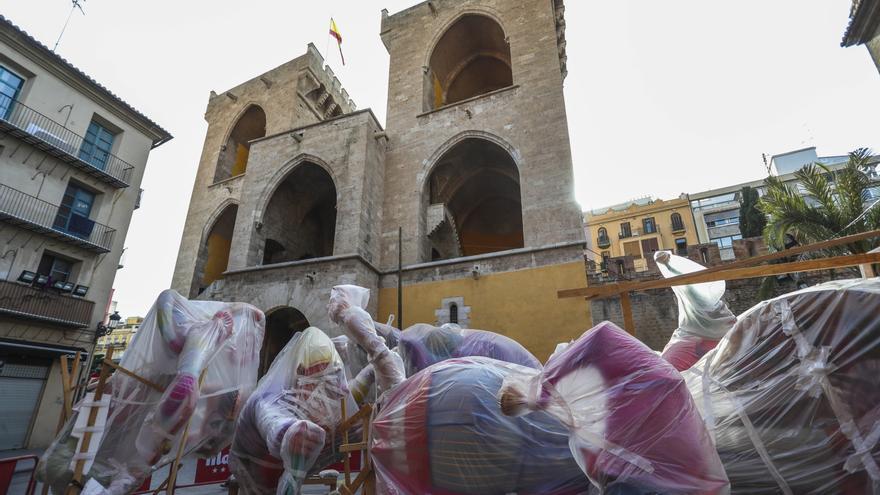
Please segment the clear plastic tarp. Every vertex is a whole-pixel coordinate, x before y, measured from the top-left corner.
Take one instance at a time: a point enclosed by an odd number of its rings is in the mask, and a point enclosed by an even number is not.
[[[177,454],[182,436],[188,425],[188,436],[183,452],[207,456],[217,453],[232,440],[234,419],[256,385],[260,351],[264,333],[265,317],[261,311],[247,304],[197,301],[189,301],[170,289],[161,293],[124,353],[118,365],[164,388],[164,393],[122,372],[116,372],[106,383],[104,400],[95,404],[91,393],[77,405],[73,416],[44,454],[37,468],[37,477],[49,485],[56,494],[63,494],[73,476],[76,461],[83,460],[87,466],[84,481],[98,484],[113,495],[133,492],[154,469],[172,461]],[[84,422],[92,406],[98,409],[99,425],[89,429]],[[79,454],[79,446],[86,431],[92,431],[90,453]]]
[[[880,364],[880,278],[830,282],[762,302],[740,316],[736,324],[717,346],[684,374],[697,404],[701,408],[735,493],[750,494],[877,494],[880,480],[880,388],[877,383]]]
[[[610,322],[603,322],[554,354],[541,371],[518,368],[521,372],[508,375],[499,394],[500,407],[506,414],[519,415],[541,410],[554,417],[569,430],[570,455],[603,493],[663,494],[681,494],[688,493],[717,494],[728,493],[729,484],[720,460],[682,376],[668,363],[643,344]]]
[[[497,395],[505,377],[512,373],[537,372],[533,370],[485,357],[470,357],[442,361],[410,377],[386,396],[372,424],[371,453],[377,476],[377,493],[398,495],[423,494],[572,494],[588,492],[589,481],[578,467],[568,447],[568,431],[562,422],[545,412],[536,412],[519,417],[504,416],[499,408]]]
[[[490,331],[463,329],[456,325],[449,324],[438,327],[426,324],[417,324],[406,329],[400,336],[399,352],[403,360],[408,377],[436,363],[453,358],[473,356],[482,356],[537,369],[541,368],[540,362],[519,343],[505,336]]]
[[[676,286],[671,287],[677,300],[679,324],[662,352],[662,356],[680,371],[690,368],[697,360],[714,347],[736,322],[736,318],[722,299],[727,285],[722,281]],[[658,251],[653,255],[659,269],[664,278],[670,278],[676,276],[706,270],[703,266],[687,258],[671,254],[667,251]]]
[[[354,400],[348,391],[345,367],[333,341],[318,328],[311,327],[294,335],[276,358],[248,401],[239,417],[230,454],[230,468],[239,481],[241,492],[245,495],[294,494],[299,493],[305,477],[340,459],[341,455],[337,448],[342,438],[335,432],[342,420],[342,399],[346,398],[347,418],[356,412]]]

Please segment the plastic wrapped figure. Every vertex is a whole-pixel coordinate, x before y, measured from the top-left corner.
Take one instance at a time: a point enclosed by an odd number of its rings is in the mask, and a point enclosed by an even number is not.
[[[679,326],[675,331],[663,351],[662,356],[680,371],[690,368],[697,360],[714,347],[736,322],[736,318],[722,300],[726,287],[724,280],[706,283],[676,286],[671,287],[677,300],[679,319]],[[674,255],[667,251],[657,251],[653,256],[664,279],[689,273],[705,270],[703,266],[687,258]]]
[[[231,441],[235,417],[255,386],[265,321],[264,314],[253,306],[237,303],[189,301],[172,290],[161,292],[120,361],[120,366],[164,388],[164,393],[118,371],[106,383],[104,393],[107,415],[95,428],[89,454],[77,454],[89,409],[83,409],[84,403],[92,400],[89,394],[75,409],[74,415],[40,460],[37,472],[39,479],[51,486],[54,493],[64,493],[73,476],[76,459],[86,459],[85,479],[91,489],[116,495],[133,492],[156,468],[174,460],[184,428],[190,424],[184,453],[215,454]]]
[[[438,327],[425,324],[417,324],[406,329],[400,336],[399,351],[404,363],[408,377],[429,366],[447,359],[474,356],[488,357],[502,361],[537,369],[541,368],[541,364],[532,354],[516,341],[497,333],[481,330],[463,329],[456,325],[449,324]]]
[[[863,494],[880,492],[880,389],[876,383],[880,374],[880,278],[831,282],[765,301],[746,311],[717,347],[684,374],[698,406],[702,408],[735,494]]]
[[[239,416],[230,456],[230,468],[239,480],[242,494],[299,494],[305,476],[339,459],[334,442],[342,439],[334,431],[342,421],[341,399],[346,398],[349,406],[348,417],[355,412],[354,401],[348,391],[344,365],[332,340],[318,328],[312,327],[296,334],[276,358]]]
[[[571,454],[595,485],[606,493],[647,494],[725,494],[729,488],[724,470],[700,415],[680,374],[643,344],[610,322],[603,322],[551,357],[541,372],[529,370],[509,375],[499,395],[502,410],[513,416],[535,411],[544,411],[555,417],[569,429]]]

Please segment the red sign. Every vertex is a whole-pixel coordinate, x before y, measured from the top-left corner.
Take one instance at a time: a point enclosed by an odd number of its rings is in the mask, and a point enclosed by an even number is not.
[[[205,459],[198,459],[196,469],[194,483],[217,482],[221,482],[227,480],[230,474],[228,463],[230,449],[227,447],[215,456]]]

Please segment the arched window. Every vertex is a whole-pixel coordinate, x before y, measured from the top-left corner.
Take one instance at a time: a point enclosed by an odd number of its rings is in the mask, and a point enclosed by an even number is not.
[[[430,110],[513,85],[510,48],[502,27],[492,19],[483,15],[468,14],[461,17],[444,33],[433,50],[426,75],[425,94],[425,109]]]
[[[262,249],[262,256],[254,258],[262,261],[264,265],[333,255],[335,233],[337,192],[332,178],[323,168],[315,164],[306,162],[296,167],[281,183],[273,193],[263,216],[263,227],[257,232],[261,238],[258,244]]]
[[[221,214],[216,218],[199,250],[196,265],[194,285],[197,289],[191,296],[200,293],[212,283],[222,277],[223,272],[227,271],[232,238],[237,214],[238,205],[231,204],[225,207]]]
[[[520,248],[524,246],[519,174],[516,164],[506,150],[492,142],[477,138],[469,138],[460,142],[442,156],[428,178],[423,196],[424,217],[429,224],[425,226],[425,239],[422,248],[422,259],[426,261],[476,255]]]
[[[454,303],[452,303],[449,307],[449,323],[458,324],[459,320],[458,313],[458,305]]]
[[[680,214],[676,212],[671,214],[672,231],[679,231],[684,230],[684,224],[682,218]]]
[[[598,242],[599,247],[608,247],[610,244],[610,239],[608,235],[607,229],[604,227],[600,227],[597,232]]]
[[[241,116],[230,133],[228,139],[221,148],[215,173],[215,183],[245,173],[249,156],[250,141],[266,136],[266,117],[264,111],[258,105],[251,105]]]

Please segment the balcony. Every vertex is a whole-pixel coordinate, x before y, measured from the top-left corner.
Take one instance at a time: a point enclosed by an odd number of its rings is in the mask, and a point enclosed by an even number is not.
[[[56,293],[51,289],[40,289],[17,283],[0,280],[0,313],[5,314],[79,328],[89,327],[95,302]]]
[[[681,224],[672,223],[671,226],[671,231],[674,233],[686,232],[686,228],[683,223]]]
[[[598,247],[603,249],[609,247],[611,244],[610,238],[606,237],[599,236],[598,239]]]
[[[80,158],[79,151],[85,139],[71,130],[46,116],[16,100],[12,100],[6,96],[0,94],[0,109],[8,108],[4,116],[0,111],[0,132],[11,135],[76,168],[116,188],[128,187],[134,167],[116,156],[108,153],[103,163],[94,158],[90,161]]]
[[[58,239],[64,242],[84,248],[100,254],[110,252],[115,230],[107,226],[77,215],[73,215],[76,221],[70,221],[66,228],[57,227],[56,223],[59,207],[23,192],[0,183],[0,221],[19,226],[25,229],[44,234]]]

